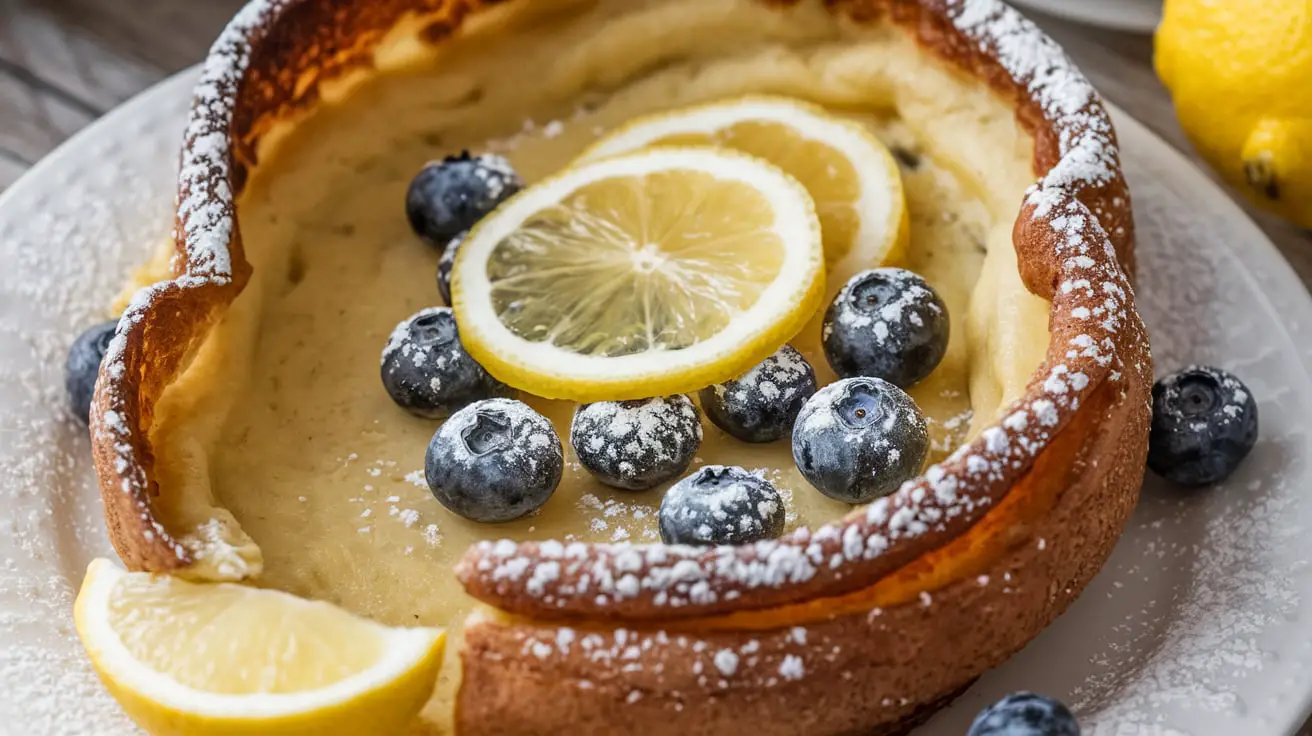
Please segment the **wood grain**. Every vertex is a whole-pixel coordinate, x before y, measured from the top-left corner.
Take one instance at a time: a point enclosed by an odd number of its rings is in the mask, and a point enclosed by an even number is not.
[[[71,134],[149,85],[199,60],[227,19],[241,6],[241,0],[131,0],[0,0],[0,191]],[[1109,100],[1125,109],[1174,146],[1196,160],[1175,118],[1169,98],[1152,71],[1150,37],[1097,30],[1038,15],[1034,17],[1065,47]],[[1286,256],[1305,283],[1312,284],[1312,235],[1241,203]]]
[[[73,133],[160,79],[199,60],[228,17],[241,5],[237,0],[209,0],[200,3],[183,0],[45,0],[0,0],[0,191],[15,181],[22,173]]]

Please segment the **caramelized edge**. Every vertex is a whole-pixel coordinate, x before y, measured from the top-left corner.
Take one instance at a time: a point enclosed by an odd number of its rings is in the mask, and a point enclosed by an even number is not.
[[[1028,290],[1052,302],[1049,352],[1023,397],[975,440],[895,493],[832,524],[754,546],[705,548],[502,542],[475,545],[456,569],[469,593],[511,613],[542,619],[653,620],[715,616],[854,594],[964,536],[1009,496],[1026,493],[1020,481],[1097,388],[1108,382],[1132,382],[1141,390],[1152,381],[1147,342],[1132,296],[1133,223],[1110,120],[1091,86],[1075,108],[1051,86],[1053,69],[1065,72],[1082,93],[1087,84],[1053,42],[1009,8],[992,0],[837,0],[829,8],[859,23],[892,22],[911,34],[922,48],[981,80],[1013,104],[1018,120],[1035,137],[1034,168],[1040,178],[1027,194],[1013,230],[1021,277]],[[174,279],[142,290],[125,312],[101,371],[92,413],[93,448],[111,540],[129,569],[176,572],[194,560],[153,514],[152,499],[159,494],[149,437],[155,403],[167,385],[185,370],[196,349],[249,279],[233,204],[257,162],[256,147],[265,132],[313,107],[323,83],[372,66],[372,49],[402,19],[420,19],[427,42],[439,43],[485,2],[382,0],[341,5],[319,0],[256,0],[240,13],[211,50],[193,105],[182,154]],[[1043,66],[1029,68],[989,28],[1018,28]],[[504,574],[510,560],[518,575]]]

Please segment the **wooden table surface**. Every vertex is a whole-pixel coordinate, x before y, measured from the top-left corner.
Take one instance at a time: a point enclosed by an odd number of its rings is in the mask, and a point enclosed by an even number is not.
[[[0,191],[15,181],[22,173],[71,134],[156,81],[201,60],[209,44],[243,0],[0,0]],[[1106,98],[1125,109],[1173,145],[1194,157],[1174,117],[1169,99],[1151,70],[1151,39],[1146,36],[1094,30],[1049,18],[1034,16],[1080,64]],[[1312,284],[1312,234],[1248,209],[1307,284]]]
[[[0,0],[0,191],[14,182],[31,166],[70,135],[150,85],[202,59],[207,48],[229,17],[243,4],[241,0]],[[1173,116],[1170,100],[1152,72],[1150,37],[1091,29],[1036,15],[1035,19],[1066,48],[1108,100],[1125,109],[1174,146],[1196,159]],[[1245,207],[1293,265],[1305,283],[1312,286],[1312,234]]]

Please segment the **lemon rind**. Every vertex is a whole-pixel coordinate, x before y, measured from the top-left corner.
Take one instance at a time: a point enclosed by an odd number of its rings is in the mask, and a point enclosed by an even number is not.
[[[602,159],[566,170],[516,195],[473,228],[461,246],[452,273],[452,299],[463,345],[470,355],[499,380],[541,397],[582,401],[634,399],[693,391],[740,374],[773,353],[804,327],[820,305],[825,292],[825,273],[819,222],[812,200],[801,184],[773,164],[738,152],[708,147],[669,147]],[[669,359],[654,371],[652,351],[617,357],[582,356],[547,343],[531,342],[513,334],[499,321],[490,301],[491,285],[482,266],[492,248],[529,217],[585,184],[611,177],[644,175],[683,168],[745,183],[766,194],[776,212],[776,231],[785,242],[806,244],[787,248],[778,273],[751,308],[712,338],[675,353],[661,353]]]
[[[748,95],[694,106],[630,121],[618,127],[590,146],[573,161],[576,165],[644,148],[664,136],[680,133],[709,134],[735,123],[758,120],[783,124],[811,139],[820,141],[842,153],[857,170],[863,184],[861,196],[854,208],[861,214],[855,242],[841,262],[867,268],[894,261],[902,256],[909,226],[904,190],[898,165],[886,146],[859,123],[836,117],[820,106],[790,98],[762,95]],[[867,175],[871,168],[878,168],[888,175],[880,177]],[[887,188],[873,191],[869,184],[880,182]],[[843,284],[832,284],[828,292],[835,293]]]
[[[427,666],[426,660],[439,659],[446,640],[444,630],[429,628],[390,628],[362,618],[361,624],[376,628],[384,641],[383,656],[370,668],[325,687],[310,691],[295,693],[218,694],[195,689],[143,664],[129,653],[105,616],[93,616],[91,610],[104,607],[115,586],[128,574],[106,559],[92,561],[75,605],[76,627],[98,673],[117,691],[125,691],[138,699],[187,717],[228,721],[281,719],[301,716],[339,707],[382,691]],[[310,601],[279,591],[261,589],[259,593],[284,597],[295,605],[332,605]],[[211,585],[235,585],[230,582]]]

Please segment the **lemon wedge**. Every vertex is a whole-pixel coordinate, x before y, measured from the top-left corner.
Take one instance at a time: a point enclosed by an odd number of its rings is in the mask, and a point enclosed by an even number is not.
[[[812,196],[821,225],[831,299],[855,273],[902,259],[909,239],[909,220],[901,177],[896,161],[883,143],[860,124],[838,118],[819,107],[787,97],[748,96],[652,115],[629,122],[599,140],[578,159],[583,162],[653,146],[711,145],[733,149],[770,161],[798,180]]]
[[[101,679],[131,717],[150,734],[320,734],[397,733],[411,721],[431,695],[441,662],[444,632],[425,628],[390,628],[362,619],[327,603],[307,601],[287,594],[232,584],[197,584],[166,576],[125,572],[105,559],[92,561],[75,605],[75,626]]]
[[[816,312],[823,297],[825,274],[819,222],[807,190],[776,166],[745,154],[712,148],[662,148],[580,164],[521,192],[479,223],[463,242],[452,271],[452,296],[462,342],[467,351],[498,379],[535,395],[584,402],[643,398],[692,391],[746,372],[796,334]]]

